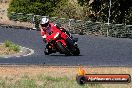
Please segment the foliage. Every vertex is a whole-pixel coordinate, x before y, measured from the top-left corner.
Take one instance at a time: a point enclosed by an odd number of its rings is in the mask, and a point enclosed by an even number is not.
[[[4,44],[5,44],[6,47],[10,47],[11,44],[12,46],[12,42],[8,41],[7,39]]]
[[[10,17],[11,12],[21,13],[28,14],[32,14],[44,16],[48,16],[52,17],[55,16],[60,17],[71,18],[78,19],[95,21],[108,22],[108,18],[109,14],[108,15],[109,7],[109,0],[12,0],[12,2],[10,4],[8,11],[9,12],[8,15]],[[111,10],[110,23],[114,23],[123,24],[121,23],[128,24],[132,24],[132,0],[111,0],[112,2]],[[24,18],[26,22],[26,18],[22,17],[23,20]],[[77,2],[77,3],[74,2],[78,1]],[[70,3],[73,2],[75,3]]]
[[[0,88],[90,88],[88,87],[93,88],[103,88],[103,86],[99,84],[92,84],[80,85],[76,83],[76,80],[73,80],[71,77],[70,79],[67,77],[54,77],[43,75],[42,74],[42,78],[38,78],[35,76],[33,77],[28,75],[25,77],[18,77],[20,76],[12,78],[8,77],[4,77],[6,78],[2,77],[0,79]]]
[[[83,18],[83,12],[79,6],[74,5],[70,3],[67,3],[69,4],[65,4],[63,7],[59,8],[62,10],[56,10],[56,13],[60,13],[58,15],[58,17],[70,18],[79,19]]]
[[[123,24],[121,23],[128,24],[132,24],[132,19],[131,21],[132,17],[132,0],[111,0],[112,4],[111,6],[111,10],[110,23],[114,23]],[[79,1],[80,5],[87,6],[89,8],[89,12],[91,13],[88,17],[92,18],[92,20],[96,21],[107,22],[108,20],[109,3],[109,0],[78,0],[78,3]],[[93,1],[91,4],[90,3],[89,5],[90,1]]]
[[[74,18],[79,19],[84,18],[83,14],[84,16],[83,9],[78,5],[80,4],[75,5],[70,3],[69,0],[12,0],[12,2],[10,4],[8,11],[8,17],[11,18],[13,17],[11,13],[12,12],[19,13],[23,13],[24,15],[28,14],[32,14],[44,16],[48,16],[52,17],[54,16],[61,17],[70,18]],[[23,16],[22,18],[24,18]],[[17,20],[17,17],[16,18]]]
[[[10,12],[8,13],[13,12],[19,13],[30,14],[28,13],[39,15],[45,15],[54,16],[51,14],[53,14],[55,9],[58,4],[58,2],[62,1],[64,0],[12,0],[11,4],[10,5],[8,11]]]
[[[6,40],[4,44],[5,44],[5,46],[9,48],[11,50],[18,52],[20,51],[20,47],[12,42],[7,40]]]

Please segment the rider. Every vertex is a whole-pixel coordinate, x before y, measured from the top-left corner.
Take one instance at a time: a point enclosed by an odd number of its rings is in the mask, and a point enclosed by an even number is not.
[[[41,35],[44,41],[45,42],[46,42],[46,38],[47,34],[50,34],[51,32],[51,28],[54,30],[53,28],[55,27],[55,28],[59,29],[64,32],[65,32],[70,35],[69,32],[64,29],[65,28],[60,27],[57,25],[53,23],[50,23],[48,18],[44,17],[46,18],[42,18],[40,24]]]
[[[47,55],[49,50],[48,49],[49,44],[46,40],[47,35],[51,34],[53,29],[54,31],[56,27],[58,29],[59,29],[64,32],[65,32],[69,35],[70,35],[71,39],[73,37],[69,34],[69,32],[64,29],[65,28],[60,27],[57,25],[53,23],[50,23],[48,18],[44,17],[46,18],[42,18],[40,24],[41,35],[43,39],[44,42],[47,43],[46,46],[46,48],[45,48],[47,52]]]
[[[42,18],[40,25],[41,27],[40,28],[41,32],[41,36],[42,36],[44,42],[46,42],[47,33],[50,33],[51,32],[51,28],[54,24],[53,23],[49,23],[49,19],[47,18]]]

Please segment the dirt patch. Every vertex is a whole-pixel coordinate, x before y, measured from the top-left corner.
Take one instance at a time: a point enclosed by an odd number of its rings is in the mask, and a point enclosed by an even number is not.
[[[8,2],[0,2],[0,13],[1,21],[0,19],[1,22],[8,21],[9,21],[8,17],[7,16],[7,10],[9,7],[9,3],[10,5],[11,0],[6,1]],[[5,0],[3,0],[3,1],[4,1]]]
[[[8,0],[6,3],[4,2],[1,3],[0,1],[0,23],[1,25],[5,24],[3,25],[7,25],[11,26],[9,25],[14,26],[20,26],[29,28],[33,28],[33,24],[29,22],[25,22],[13,21],[9,20],[9,18],[7,16],[7,10],[9,7],[9,3],[10,5],[11,0]]]

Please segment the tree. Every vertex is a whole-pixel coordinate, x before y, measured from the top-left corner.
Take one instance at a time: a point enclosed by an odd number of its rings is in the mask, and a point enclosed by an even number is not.
[[[8,13],[13,12],[20,13],[29,14],[30,13],[38,15],[46,15],[53,16],[54,12],[55,12],[55,8],[60,8],[58,7],[57,7],[59,2],[61,1],[65,1],[63,0],[12,0],[11,4],[10,5],[8,11],[10,12]]]
[[[132,17],[132,0],[111,0],[112,2],[111,14],[110,21],[112,23],[121,23],[119,24],[123,23],[132,24],[130,17],[131,19]],[[88,16],[91,18],[95,20],[96,21],[108,22],[107,21],[108,16],[109,4],[109,0],[78,0],[79,3],[84,6],[84,5],[88,7],[89,9],[90,7],[89,12],[92,13]]]

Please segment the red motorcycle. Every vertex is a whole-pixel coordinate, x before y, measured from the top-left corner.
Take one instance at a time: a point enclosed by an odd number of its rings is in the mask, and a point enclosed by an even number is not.
[[[56,29],[51,31],[51,32],[46,38],[46,40],[48,43],[44,52],[46,56],[47,55],[50,55],[48,54],[59,52],[60,54],[64,54],[69,56],[70,55],[75,55],[76,56],[80,54],[80,51],[77,44],[78,38],[72,38],[71,34],[66,33],[66,31],[62,30],[56,28]]]

